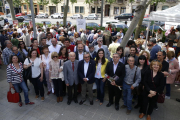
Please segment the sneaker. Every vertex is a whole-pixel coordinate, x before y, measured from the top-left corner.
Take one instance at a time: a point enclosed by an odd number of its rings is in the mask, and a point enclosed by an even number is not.
[[[37,95],[34,97],[37,99],[40,97]]]
[[[123,109],[127,107],[128,106],[122,105],[121,108]]]
[[[43,102],[44,101],[44,97],[41,97],[41,101]]]
[[[170,96],[165,96],[165,99],[170,99]]]
[[[128,116],[131,112],[131,110],[127,110],[126,113]]]

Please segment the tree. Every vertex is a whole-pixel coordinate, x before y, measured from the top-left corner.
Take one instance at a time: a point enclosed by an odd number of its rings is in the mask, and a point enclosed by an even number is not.
[[[88,4],[89,4],[89,14],[90,12],[90,4],[94,2],[94,1],[98,1],[96,0],[85,0],[85,3]]]
[[[23,1],[21,0],[13,0],[13,6],[18,8],[19,10],[19,14],[20,12],[20,8],[23,4]]]
[[[78,2],[76,1],[78,0],[70,0],[70,1],[72,4],[72,15],[73,13],[73,4]]]
[[[58,4],[62,1],[60,0],[51,0],[52,3],[56,5],[56,13],[58,13]]]
[[[63,25],[66,26],[67,15],[69,3],[69,0],[66,0],[66,2],[64,10],[64,14],[63,21]]]
[[[38,4],[43,6],[43,12],[45,12],[44,6],[49,4],[49,1],[45,0],[38,0],[37,4],[38,2]]]
[[[15,16],[13,4],[12,0],[6,0],[9,4],[11,14],[12,20],[15,20]]]
[[[147,10],[146,9],[151,3],[158,2],[163,2],[167,0],[148,0],[148,3],[147,0],[144,0],[140,2],[142,3],[136,7],[135,14],[134,18],[133,18],[131,23],[124,37],[122,43],[121,41],[121,46],[124,47],[126,46],[127,42],[128,42],[130,37],[137,25],[137,24],[141,23],[142,25],[142,21],[144,17],[145,12],[143,12]],[[137,30],[141,28],[139,27],[137,27],[136,31],[139,31]],[[130,0],[130,2],[132,2],[135,0]],[[141,21],[140,19],[141,17],[142,19]]]
[[[108,0],[106,1],[110,4],[109,15],[110,16],[111,4],[117,1],[115,0]]]
[[[23,0],[26,1],[24,2],[28,4],[28,5],[30,9],[30,0]]]

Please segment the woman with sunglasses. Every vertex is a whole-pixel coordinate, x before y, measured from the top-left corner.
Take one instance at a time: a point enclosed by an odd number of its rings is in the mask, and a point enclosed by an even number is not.
[[[44,101],[44,94],[43,79],[43,67],[42,62],[40,57],[39,59],[39,53],[38,55],[37,50],[33,49],[32,49],[29,54],[28,59],[27,57],[24,63],[24,69],[26,69],[31,66],[31,71],[32,75],[30,79],[30,80],[32,83],[33,84],[36,96],[35,97],[37,100],[39,97],[39,93],[41,97],[41,101]]]
[[[138,66],[141,70],[141,82],[139,84],[137,92],[138,96],[138,103],[137,104],[134,108],[136,109],[140,107],[140,111],[139,109],[140,113],[142,112],[142,107],[143,97],[144,83],[143,85],[144,81],[144,77],[146,73],[149,69],[149,65],[147,65],[147,60],[145,56],[144,55],[140,55],[142,56],[139,56],[138,61]]]
[[[116,49],[116,53],[119,54],[120,58],[119,61],[124,64],[125,64],[125,62],[124,51],[123,47],[120,47],[120,46]]]
[[[54,84],[56,96],[57,96],[57,103],[62,102],[63,100],[63,82],[64,80],[60,78],[59,74],[60,76],[60,74],[63,70],[63,64],[64,64],[63,60],[58,59],[58,53],[56,52],[52,52],[51,55],[51,61],[49,63],[50,67],[49,65],[49,81],[50,81],[52,80]]]
[[[7,67],[7,82],[9,83],[9,87],[11,88],[14,87],[16,92],[19,93],[19,99],[20,97],[18,105],[21,107],[22,105],[22,101],[20,93],[20,89],[21,87],[24,93],[25,101],[26,106],[27,105],[30,104],[30,105],[34,104],[34,102],[30,102],[29,100],[28,93],[28,89],[23,79],[23,64],[20,62],[19,61],[18,57],[16,55],[12,55],[10,58],[10,63]]]
[[[109,60],[105,58],[105,54],[103,49],[101,48],[100,48],[97,53],[97,56],[95,60],[96,64],[95,80],[97,87],[97,100],[95,101],[100,101],[100,105],[104,104],[103,103],[104,95],[104,88],[106,79],[105,74],[106,68],[108,61]]]
[[[29,52],[24,42],[25,41],[20,41],[18,45],[19,51],[20,51],[24,53],[27,58],[28,56],[28,52]]]
[[[155,60],[151,62],[150,66],[150,70],[147,71],[144,77],[144,83],[143,100],[143,105],[141,113],[139,116],[139,118],[143,118],[147,112],[147,120],[151,120],[151,119],[150,115],[152,114],[154,107],[157,101],[158,95],[159,93],[160,95],[163,91],[164,83],[164,75],[161,71],[162,66],[161,62],[160,62],[156,60]]]

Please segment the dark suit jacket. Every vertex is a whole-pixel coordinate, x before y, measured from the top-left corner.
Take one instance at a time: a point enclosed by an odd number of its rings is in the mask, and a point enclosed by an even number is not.
[[[78,67],[78,71],[79,81],[82,85],[84,82],[83,78],[87,78],[90,80],[86,82],[89,84],[91,84],[95,82],[95,81],[94,77],[96,68],[95,69],[95,64],[94,60],[91,60],[90,58],[89,65],[86,76],[84,74],[84,60],[79,61]]]
[[[125,75],[125,65],[123,63],[119,62],[116,70],[115,75],[114,72],[113,65],[114,67],[113,62],[114,61],[112,61],[108,63],[106,69],[106,74],[111,77],[114,77],[112,76],[116,75],[120,78],[116,81],[115,82],[116,84],[120,86],[124,85],[123,84],[123,82]]]

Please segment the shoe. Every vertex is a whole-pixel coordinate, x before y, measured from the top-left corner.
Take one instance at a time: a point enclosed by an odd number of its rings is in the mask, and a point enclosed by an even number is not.
[[[29,87],[28,90],[29,91],[30,91]]]
[[[90,105],[93,105],[93,101],[90,101]]]
[[[68,100],[67,104],[70,105],[71,104],[71,100]]]
[[[20,102],[18,103],[19,107],[22,107],[22,102]]]
[[[80,105],[81,105],[87,100],[82,101],[82,99],[79,104]]]
[[[180,102],[180,99],[176,98],[176,101]]]
[[[141,119],[146,115],[143,113],[141,113],[139,116],[140,120]]]
[[[44,97],[41,97],[41,101],[43,102],[44,101]]]
[[[76,99],[73,100],[75,101],[73,102],[78,103],[78,100]]]
[[[127,110],[126,113],[128,116],[131,112],[131,110]]]
[[[149,115],[147,115],[147,120],[151,120],[151,116]]]
[[[57,97],[57,103],[61,102],[60,101],[60,97]]]
[[[95,90],[94,88],[93,93],[96,93],[96,89]]]
[[[138,104],[133,108],[138,109],[140,106]]]
[[[98,100],[100,99],[96,99],[96,102],[100,101]]]
[[[28,102],[30,103],[26,103],[26,105],[31,105],[36,103],[33,102]]]
[[[158,109],[157,105],[156,107],[154,107],[155,110],[159,110]]]
[[[108,107],[109,107],[113,104],[111,103],[109,103],[105,106]]]
[[[36,95],[35,98],[38,99],[39,97],[39,95]]]
[[[60,102],[64,101],[63,100],[63,97],[60,97]]]
[[[128,106],[122,105],[121,108],[123,109],[127,107]]]
[[[165,96],[165,99],[170,99],[170,96]]]
[[[47,95],[51,94],[51,91],[48,91]]]
[[[119,105],[115,105],[115,108],[118,112],[119,108]]]

